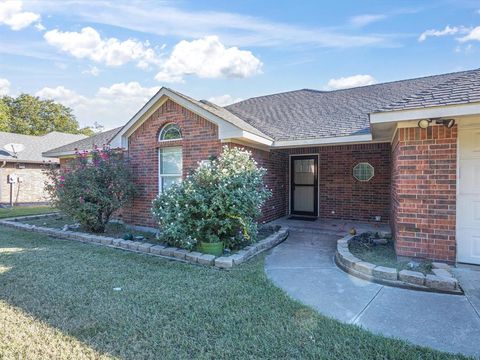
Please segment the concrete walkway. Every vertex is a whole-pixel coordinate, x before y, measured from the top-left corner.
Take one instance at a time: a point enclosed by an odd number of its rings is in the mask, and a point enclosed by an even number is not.
[[[301,232],[293,230],[286,241],[273,249],[266,259],[265,270],[269,278],[292,297],[314,308],[323,314],[347,323],[359,325],[375,333],[407,340],[416,344],[454,353],[458,352],[480,358],[480,271],[467,268],[458,268],[460,282],[466,290],[466,296],[431,293],[395,288],[367,282],[347,274],[338,268],[333,261],[338,235],[326,232]]]

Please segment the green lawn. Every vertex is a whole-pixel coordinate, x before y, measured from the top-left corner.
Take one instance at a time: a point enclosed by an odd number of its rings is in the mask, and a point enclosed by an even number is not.
[[[52,207],[48,206],[16,206],[12,208],[0,208],[0,219],[20,216],[35,215],[49,213],[56,211]]]
[[[325,317],[289,298],[265,277],[262,256],[231,271],[223,271],[164,260],[159,258],[86,244],[58,240],[35,234],[0,228],[0,359],[80,359],[103,358],[134,359],[421,359],[449,359],[454,357],[434,351],[410,345],[405,342],[382,338],[354,326],[345,325]],[[119,286],[122,291],[114,291]]]

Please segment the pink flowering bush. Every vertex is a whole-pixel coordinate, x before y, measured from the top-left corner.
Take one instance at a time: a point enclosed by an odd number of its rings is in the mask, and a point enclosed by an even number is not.
[[[87,230],[98,233],[103,232],[113,213],[118,210],[130,200],[134,193],[134,187],[132,181],[132,172],[120,152],[116,152],[107,147],[101,149],[97,148],[90,152],[77,152],[76,156],[68,163],[66,168],[60,168],[53,166],[47,166],[45,171],[49,180],[46,184],[45,188],[50,197],[53,206],[80,223]]]
[[[261,207],[271,194],[262,181],[267,171],[257,165],[250,152],[236,148],[224,147],[222,154],[217,158],[207,162],[200,163],[197,169],[180,184],[174,185],[155,199],[153,203],[152,212],[159,224],[162,240],[171,245],[187,249],[196,249],[201,242],[208,243],[224,242],[225,247],[233,250],[242,248],[256,241],[258,232],[256,221],[261,214]]]

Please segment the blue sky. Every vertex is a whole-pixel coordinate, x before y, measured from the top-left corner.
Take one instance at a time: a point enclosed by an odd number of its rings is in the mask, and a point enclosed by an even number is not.
[[[334,89],[463,70],[480,67],[480,1],[443,0],[429,1],[186,1],[32,1],[0,1],[0,93],[14,96],[24,92],[57,100],[72,108],[82,126],[90,125],[97,121],[107,129],[123,125],[160,86],[167,86],[198,99],[208,99],[221,105],[255,96],[303,88]]]

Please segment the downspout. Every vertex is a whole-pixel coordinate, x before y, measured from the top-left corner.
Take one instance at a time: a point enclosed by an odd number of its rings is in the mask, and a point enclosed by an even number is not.
[[[4,168],[5,167],[7,162],[5,161],[7,160],[3,160],[3,164],[0,167],[0,202],[1,204],[2,194],[2,181],[1,181],[3,170],[2,172],[2,168]]]

